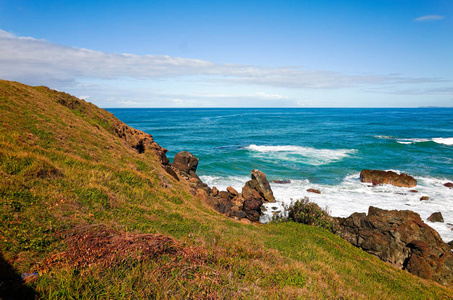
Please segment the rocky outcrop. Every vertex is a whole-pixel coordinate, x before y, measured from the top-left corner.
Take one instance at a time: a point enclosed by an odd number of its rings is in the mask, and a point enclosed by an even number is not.
[[[114,130],[116,135],[122,139],[131,147],[135,149],[139,153],[144,153],[148,151],[151,151],[155,153],[163,165],[168,165],[170,160],[166,157],[167,149],[163,148],[154,142],[152,135],[143,132],[135,129],[128,126],[122,122],[119,121],[114,124]]]
[[[198,165],[199,159],[195,157],[192,153],[185,151],[181,151],[183,152],[180,152],[175,155],[173,163],[171,165],[175,168],[191,177],[198,177],[196,174],[197,167]]]
[[[445,285],[453,285],[453,255],[449,246],[443,242],[438,233],[422,221],[417,213],[410,211],[384,210],[370,206],[368,213],[355,213],[346,218],[336,218],[340,227],[339,234],[348,242],[374,255],[398,268],[407,270],[411,273],[423,278],[433,280]]]
[[[264,173],[258,170],[254,169],[255,170],[251,170],[251,176],[252,180],[249,181],[245,184],[247,185],[252,189],[258,191],[262,198],[264,202],[272,202],[270,203],[276,202],[272,191],[269,183]]]
[[[370,170],[361,170],[360,179],[362,182],[371,183],[374,185],[383,184],[390,184],[395,186],[404,187],[414,187],[417,185],[417,181],[413,177],[408,175],[404,173],[398,174],[392,171]]]

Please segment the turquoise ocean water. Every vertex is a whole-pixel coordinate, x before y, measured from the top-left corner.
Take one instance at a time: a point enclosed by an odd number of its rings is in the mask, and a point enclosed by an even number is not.
[[[128,125],[153,135],[155,141],[169,151],[168,156],[171,161],[175,153],[185,150],[191,152],[200,159],[197,174],[209,185],[224,189],[230,185],[239,190],[250,177],[250,170],[255,168],[264,172],[270,180],[291,180],[289,184],[270,183],[279,203],[266,206],[268,210],[261,220],[266,221],[273,211],[281,211],[282,205],[306,196],[323,207],[327,206],[333,216],[347,216],[354,212],[366,212],[371,205],[387,209],[408,209],[418,212],[425,221],[432,212],[442,211],[445,223],[430,223],[446,241],[453,240],[453,190],[442,186],[448,181],[453,182],[453,108],[379,109],[351,108],[331,109],[290,108],[266,109],[253,108],[217,109],[142,109],[106,109]],[[359,181],[359,174],[362,169],[392,170],[409,174],[418,180],[417,193],[410,192],[411,189],[388,186],[371,187]],[[308,187],[321,190],[320,195],[307,192]],[[421,196],[430,196],[430,201],[420,201]]]

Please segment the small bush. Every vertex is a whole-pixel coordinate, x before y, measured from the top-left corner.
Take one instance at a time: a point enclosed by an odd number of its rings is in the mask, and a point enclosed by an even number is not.
[[[321,227],[326,229],[334,233],[336,232],[336,223],[334,219],[330,216],[326,210],[320,208],[316,203],[310,202],[306,196],[304,199],[298,200],[287,208],[288,218],[290,220],[299,223]]]

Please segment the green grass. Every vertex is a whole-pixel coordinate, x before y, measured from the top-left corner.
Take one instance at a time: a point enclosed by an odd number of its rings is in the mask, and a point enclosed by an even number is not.
[[[324,229],[291,222],[284,222],[261,225],[244,224],[218,214],[191,193],[189,185],[184,181],[177,182],[163,170],[152,152],[140,154],[114,135],[113,125],[118,122],[111,114],[72,96],[42,87],[31,87],[12,82],[0,81],[0,202],[0,251],[18,274],[39,271],[38,280],[28,283],[43,299],[188,299],[192,298],[225,299],[452,299],[453,291],[400,270],[395,269],[351,245]],[[108,268],[95,265],[81,267],[69,261],[51,261],[72,246],[71,238],[83,229],[101,225],[125,235],[160,234],[174,238],[178,252],[142,258],[138,250],[124,259],[111,261]]]

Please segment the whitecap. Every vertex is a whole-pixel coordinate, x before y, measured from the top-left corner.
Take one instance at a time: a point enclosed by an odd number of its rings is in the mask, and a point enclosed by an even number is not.
[[[434,141],[436,143],[447,145],[453,145],[453,138],[433,138],[432,141]]]
[[[304,163],[312,165],[322,165],[337,161],[347,157],[352,154],[356,153],[357,149],[319,149],[308,147],[287,145],[275,146],[261,146],[252,144],[244,148],[245,149],[251,151],[255,156],[263,159],[291,161]]]
[[[413,138],[411,139],[398,139],[397,142],[401,144],[410,144],[421,143],[433,141],[431,139],[419,138]]]

